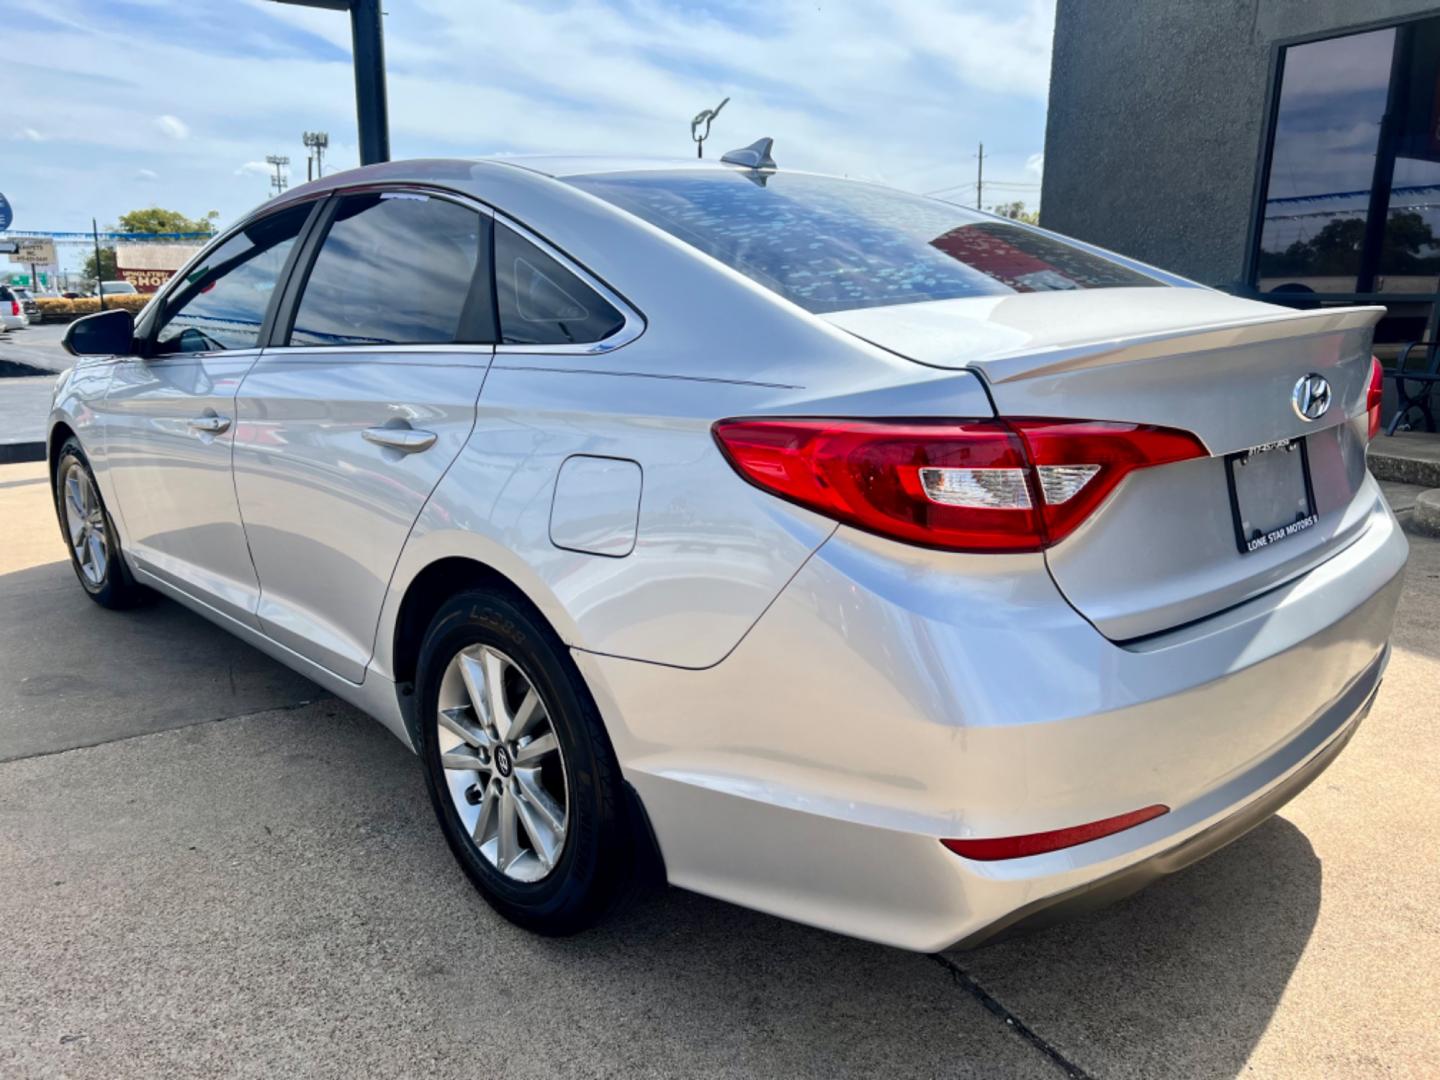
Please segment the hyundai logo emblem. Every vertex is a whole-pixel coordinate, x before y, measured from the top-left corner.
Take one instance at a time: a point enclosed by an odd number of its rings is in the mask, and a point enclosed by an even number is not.
[[[1292,393],[1292,404],[1295,411],[1302,420],[1309,422],[1317,420],[1327,412],[1331,402],[1331,388],[1327,380],[1319,373],[1309,373],[1298,380]]]

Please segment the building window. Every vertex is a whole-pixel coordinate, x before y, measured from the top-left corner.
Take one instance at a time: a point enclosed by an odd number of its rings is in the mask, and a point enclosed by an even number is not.
[[[1261,236],[1257,280],[1260,290],[1305,293],[1350,293],[1357,289],[1381,125],[1387,99],[1395,31],[1391,28],[1286,48]]]
[[[1281,51],[1280,78],[1251,285],[1272,300],[1300,305],[1380,297],[1390,311],[1375,335],[1380,344],[1425,338],[1440,285],[1440,18],[1432,18],[1286,47]]]

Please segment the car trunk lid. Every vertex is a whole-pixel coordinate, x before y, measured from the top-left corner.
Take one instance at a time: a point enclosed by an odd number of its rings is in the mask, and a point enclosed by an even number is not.
[[[1306,572],[1358,537],[1378,496],[1365,471],[1366,405],[1373,327],[1383,308],[1355,308],[1294,311],[1197,288],[1125,288],[983,297],[837,313],[829,321],[882,347],[931,366],[967,368],[984,378],[999,416],[1085,419],[1179,428],[1199,436],[1211,456],[1132,472],[1079,529],[1045,554],[1052,576],[1067,599],[1105,635],[1120,641],[1146,636],[1222,611]],[[1272,502],[1280,521],[1303,473],[1299,458],[1308,466],[1314,522],[1251,550],[1237,533],[1237,515],[1255,532],[1269,532]],[[1297,382],[1311,373],[1323,376],[1330,386],[1331,404],[1319,419],[1305,420],[1291,401]],[[1244,466],[1227,463],[1226,456],[1293,440],[1293,448],[1252,455]]]

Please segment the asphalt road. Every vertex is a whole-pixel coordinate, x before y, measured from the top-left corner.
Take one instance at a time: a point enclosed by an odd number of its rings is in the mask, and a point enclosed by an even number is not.
[[[539,940],[504,923],[470,890],[433,825],[414,758],[381,727],[169,602],[120,616],[90,605],[73,580],[51,515],[42,466],[0,466],[0,1076],[495,1076],[848,1076],[1347,1077],[1440,1075],[1440,825],[1440,542],[1416,539],[1392,665],[1375,709],[1339,762],[1279,816],[1220,853],[1106,912],[977,953],[930,958],[859,943],[669,889],[617,921],[573,940]]]
[[[29,442],[43,439],[54,379],[54,374],[25,377],[0,377],[0,444]],[[66,324],[34,324],[23,330],[0,333],[0,361],[14,361],[43,371],[55,373],[68,369],[74,360],[59,346]]]

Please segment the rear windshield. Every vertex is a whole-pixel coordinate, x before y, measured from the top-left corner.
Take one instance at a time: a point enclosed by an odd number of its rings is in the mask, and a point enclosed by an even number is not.
[[[1051,236],[941,201],[869,184],[810,175],[777,173],[765,176],[736,170],[617,173],[570,177],[568,182],[648,221],[812,312],[819,313],[972,296],[1073,289],[1158,285],[1162,282]]]

